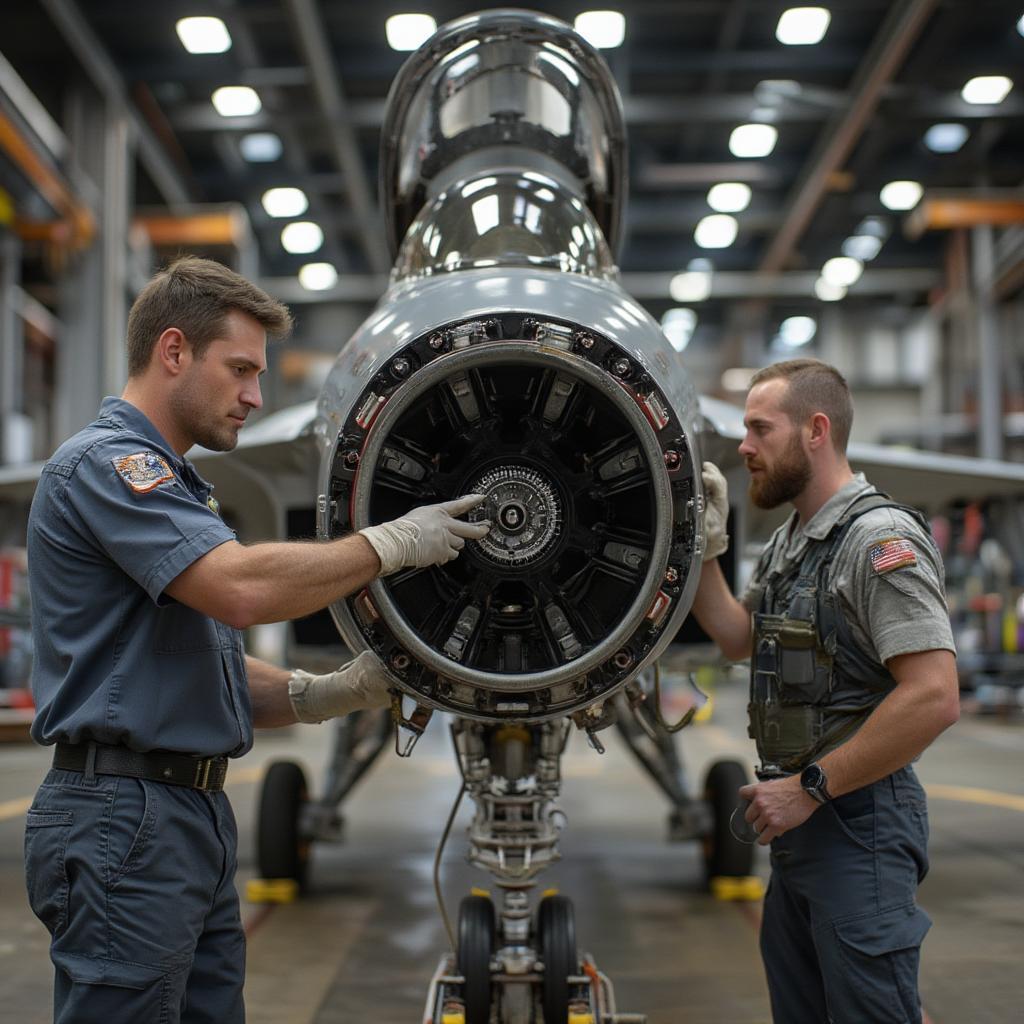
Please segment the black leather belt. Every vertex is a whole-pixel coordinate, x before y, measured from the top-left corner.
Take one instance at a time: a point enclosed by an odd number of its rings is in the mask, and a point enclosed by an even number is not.
[[[98,774],[134,777],[211,792],[223,790],[229,759],[223,755],[201,758],[186,754],[169,751],[136,752],[126,747],[88,742],[77,744],[57,743],[52,767],[65,770],[87,771],[91,751],[95,752],[91,770]]]

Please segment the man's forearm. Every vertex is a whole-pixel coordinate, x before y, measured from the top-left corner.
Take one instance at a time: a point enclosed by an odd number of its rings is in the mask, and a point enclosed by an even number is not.
[[[257,544],[244,548],[234,578],[235,585],[240,588],[248,619],[253,624],[283,621],[308,615],[354,592],[376,577],[380,570],[380,560],[370,543],[359,534],[353,534],[339,540],[327,542]]]
[[[874,782],[907,765],[923,752],[958,716],[958,687],[952,653],[944,651],[930,651],[913,657],[920,659],[911,671],[879,705],[851,739],[820,760],[828,778],[828,788],[834,797]]]
[[[717,559],[711,559],[703,564],[701,575],[691,610],[701,626],[720,648],[725,656],[731,660],[742,660],[751,654],[751,617],[749,612],[732,594]]]
[[[248,678],[254,725],[261,728],[279,727],[297,723],[297,718],[288,696],[288,680],[291,672],[246,654],[246,667]]]

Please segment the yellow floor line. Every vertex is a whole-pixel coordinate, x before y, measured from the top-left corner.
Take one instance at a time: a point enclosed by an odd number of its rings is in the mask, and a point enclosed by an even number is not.
[[[0,802],[0,821],[16,818],[25,815],[32,802],[32,797],[27,797]]]
[[[931,784],[925,786],[926,793],[930,797],[941,799],[986,805],[1024,812],[1024,796],[999,792],[981,788],[956,786],[941,784]]]

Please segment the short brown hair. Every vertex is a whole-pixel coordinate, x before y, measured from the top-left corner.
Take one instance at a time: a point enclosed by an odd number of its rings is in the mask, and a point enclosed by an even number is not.
[[[156,340],[168,328],[175,327],[181,330],[191,345],[196,358],[201,358],[209,345],[223,329],[227,314],[236,310],[251,316],[273,337],[288,336],[292,327],[292,318],[287,308],[241,276],[218,262],[193,256],[185,256],[176,260],[160,271],[148,282],[136,299],[129,313],[127,327],[128,374],[133,377],[147,370]]]
[[[853,407],[849,388],[845,379],[835,367],[815,359],[803,358],[775,363],[758,371],[751,379],[750,387],[776,378],[788,381],[788,386],[780,406],[794,424],[803,425],[814,413],[823,412],[830,421],[833,446],[838,453],[845,454],[853,422]]]

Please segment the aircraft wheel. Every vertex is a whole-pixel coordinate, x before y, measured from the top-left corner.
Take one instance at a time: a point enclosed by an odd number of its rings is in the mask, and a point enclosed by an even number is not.
[[[736,877],[746,877],[753,873],[755,846],[742,843],[731,833],[730,820],[739,802],[738,789],[750,781],[745,768],[741,762],[733,760],[719,760],[712,764],[705,779],[704,794],[712,813],[711,831],[703,840],[705,870],[707,879],[723,876]]]
[[[305,886],[309,855],[310,841],[300,833],[300,810],[309,798],[304,772],[297,763],[286,761],[272,762],[264,775],[260,797],[257,830],[257,861],[260,874],[265,879],[289,878],[298,882],[300,888]]]
[[[569,975],[578,973],[574,913],[572,903],[566,896],[555,895],[544,898],[539,904],[537,922],[537,937],[540,956],[544,966],[542,981],[542,1004],[545,1024],[566,1024],[569,1004]]]
[[[463,898],[459,906],[457,963],[459,972],[464,977],[463,994],[466,1024],[489,1024],[492,992],[490,965],[495,936],[495,914],[494,907],[489,897],[472,895]]]

